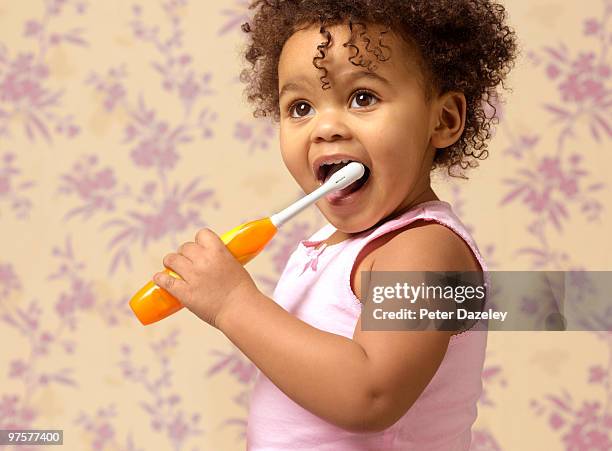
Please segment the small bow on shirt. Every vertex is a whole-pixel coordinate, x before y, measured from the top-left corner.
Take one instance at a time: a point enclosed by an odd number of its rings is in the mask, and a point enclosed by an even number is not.
[[[310,267],[313,271],[317,270],[318,259],[321,254],[326,247],[328,243],[324,243],[319,249],[308,249],[309,259],[304,266],[300,275],[301,275]]]

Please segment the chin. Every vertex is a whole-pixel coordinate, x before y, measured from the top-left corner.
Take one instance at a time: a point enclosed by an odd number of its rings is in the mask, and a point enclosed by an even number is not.
[[[369,220],[362,214],[347,216],[341,216],[328,212],[322,211],[328,222],[332,224],[336,229],[347,234],[354,234],[362,232],[374,226],[377,222],[374,218]]]

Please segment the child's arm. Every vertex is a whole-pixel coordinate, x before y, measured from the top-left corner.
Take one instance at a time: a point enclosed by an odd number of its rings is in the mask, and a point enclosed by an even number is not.
[[[218,319],[218,328],[285,394],[307,410],[342,428],[361,432],[382,430],[396,422],[411,406],[428,384],[442,361],[452,332],[436,331],[361,331],[361,318],[357,323],[352,341],[345,337],[317,329],[295,317],[260,292],[255,292],[233,303]],[[443,225],[431,224],[426,227],[417,227],[404,230],[378,249],[372,270],[435,271],[476,271],[478,267],[469,249],[461,239]]]

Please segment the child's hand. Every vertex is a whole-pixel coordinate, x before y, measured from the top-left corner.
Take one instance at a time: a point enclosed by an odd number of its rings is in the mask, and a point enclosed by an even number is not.
[[[214,327],[218,327],[218,315],[232,303],[244,297],[254,296],[258,290],[250,275],[246,270],[229,251],[219,237],[209,229],[205,228],[198,232],[194,242],[188,242],[181,245],[177,253],[172,253],[165,256],[163,260],[163,265],[181,276],[182,281],[164,273],[156,273],[153,278],[154,282],[179,300],[186,307],[203,320]]]

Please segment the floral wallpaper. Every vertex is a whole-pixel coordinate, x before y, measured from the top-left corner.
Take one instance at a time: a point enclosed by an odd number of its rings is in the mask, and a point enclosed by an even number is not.
[[[268,215],[293,202],[301,193],[280,160],[277,126],[253,117],[242,93],[240,51],[245,41],[239,27],[249,16],[246,0],[223,2],[184,0],[119,1],[55,0],[0,1],[0,318],[0,429],[63,429],[66,450],[244,450],[248,400],[257,369],[222,335],[185,310],[152,326],[142,327],[128,308],[128,299],[162,267],[161,258],[206,225],[220,234],[243,222]],[[609,238],[612,202],[608,172],[612,162],[612,0],[587,0],[582,2],[514,0],[506,5],[521,42],[521,57],[496,108],[500,116],[487,160],[465,181],[435,176],[435,188],[470,228],[492,270],[609,270],[612,266]],[[489,339],[478,418],[473,429],[472,450],[612,450],[612,334],[608,332],[492,332]],[[260,287],[270,294],[294,246],[326,223],[314,207],[288,223],[265,251],[247,267]],[[0,448],[27,451],[28,446]]]

